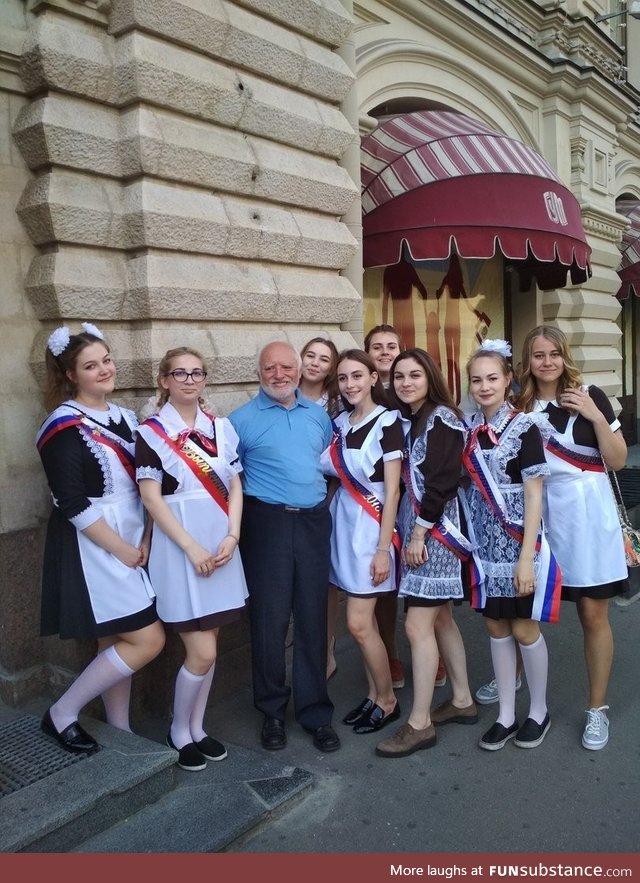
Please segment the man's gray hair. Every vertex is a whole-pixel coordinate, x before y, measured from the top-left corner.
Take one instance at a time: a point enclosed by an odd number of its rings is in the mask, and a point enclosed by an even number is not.
[[[280,339],[274,339],[264,344],[258,351],[256,359],[256,372],[259,377],[260,371],[260,366],[263,353],[265,349],[273,344],[281,344],[289,347],[294,355],[298,371],[300,371],[302,367],[302,359],[298,351],[289,341]]]

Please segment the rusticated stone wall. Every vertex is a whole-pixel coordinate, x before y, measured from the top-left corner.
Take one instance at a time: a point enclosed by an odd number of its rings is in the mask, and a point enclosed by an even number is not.
[[[0,697],[15,703],[43,688],[58,689],[86,659],[87,649],[45,640],[27,654],[14,652],[37,629],[38,579],[43,522],[49,507],[42,471],[31,444],[42,413],[35,386],[42,376],[45,340],[50,330],[63,321],[76,328],[83,319],[97,323],[108,336],[118,366],[118,399],[136,408],[152,393],[158,360],[169,347],[188,343],[204,351],[210,366],[208,395],[223,415],[254,392],[256,351],[266,340],[285,337],[297,346],[322,331],[342,346],[354,341],[345,329],[360,307],[358,290],[341,271],[349,265],[359,246],[342,218],[358,195],[358,186],[340,163],[344,153],[357,139],[357,123],[345,117],[342,107],[354,84],[354,75],[337,51],[351,35],[352,19],[338,0],[27,0],[11,0],[15,40],[14,102],[7,126],[12,132],[13,223],[24,244],[15,298],[29,315],[20,325],[21,338],[11,357],[31,380],[16,473],[9,475],[4,451],[3,562],[16,547],[29,575],[25,605],[24,583],[9,579],[2,589],[5,608],[15,612],[8,642],[0,653]],[[243,624],[228,631],[222,644],[234,661],[221,683],[246,680],[246,638]],[[156,685],[168,665],[165,695],[153,698],[164,707],[172,686],[172,656],[155,668]],[[18,526],[13,516],[19,506],[24,514]]]

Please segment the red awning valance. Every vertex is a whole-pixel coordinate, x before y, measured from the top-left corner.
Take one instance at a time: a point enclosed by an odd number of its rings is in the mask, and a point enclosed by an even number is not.
[[[616,203],[616,211],[626,216],[631,222],[631,226],[623,236],[621,247],[622,257],[618,274],[622,284],[616,296],[622,300],[627,298],[631,292],[640,297],[640,200],[633,198],[621,198]]]
[[[389,118],[362,141],[364,267],[385,266],[399,261],[404,249],[414,261],[447,259],[453,251],[465,258],[490,258],[499,250],[508,260],[522,264],[522,270],[535,276],[541,288],[563,287],[568,270],[574,283],[587,281],[590,250],[583,232],[579,204],[542,156],[521,142],[501,135],[478,121],[451,111],[423,111]]]

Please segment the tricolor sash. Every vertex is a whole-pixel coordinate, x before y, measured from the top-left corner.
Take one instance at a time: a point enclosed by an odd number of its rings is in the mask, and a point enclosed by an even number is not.
[[[47,443],[61,431],[70,427],[77,426],[80,432],[113,451],[130,478],[135,482],[135,461],[132,453],[121,438],[93,420],[87,415],[79,411],[80,416],[72,415],[64,415],[55,419],[37,441],[37,448],[40,453]]]
[[[226,515],[228,512],[228,492],[226,487],[211,465],[206,460],[189,438],[190,433],[182,432],[174,439],[169,436],[160,421],[152,417],[145,421],[145,425],[152,429],[177,455],[186,465]],[[214,446],[208,439],[210,451]],[[195,433],[200,437],[200,433]]]
[[[345,461],[343,451],[344,439],[340,430],[335,430],[329,449],[329,453],[334,467],[342,485],[349,494],[366,512],[380,524],[382,517],[383,505],[376,495],[365,487],[350,473]],[[392,539],[392,543],[399,556],[401,548],[401,539],[395,527],[394,527]]]
[[[81,417],[74,415],[63,415],[52,421],[44,432],[37,440],[36,445],[39,452],[41,452],[47,442],[60,432],[73,426],[79,426],[81,423]]]
[[[472,598],[472,606],[476,607],[481,603],[476,594],[484,579],[483,567],[474,552],[475,546],[464,536],[456,525],[443,512],[443,514],[430,530],[431,536],[447,548],[466,566]],[[419,515],[420,507],[414,482],[413,473],[410,463],[410,453],[407,447],[404,453],[402,468],[402,474],[405,486],[415,514]]]
[[[474,429],[463,453],[463,463],[476,487],[506,532],[520,544],[524,540],[524,527],[522,523],[509,518],[506,503],[501,491],[489,469],[478,441],[478,432],[485,431],[496,445],[500,443],[491,425],[482,425]],[[562,579],[560,569],[545,537],[539,532],[536,539],[535,549],[539,554],[539,573],[536,583],[532,613],[532,620],[555,623],[559,618]],[[516,416],[517,412],[511,417],[509,423]]]
[[[601,473],[605,472],[605,467],[600,454],[583,453],[567,447],[563,445],[552,435],[548,441],[546,447],[549,451],[559,458],[575,467],[584,471],[600,472]]]

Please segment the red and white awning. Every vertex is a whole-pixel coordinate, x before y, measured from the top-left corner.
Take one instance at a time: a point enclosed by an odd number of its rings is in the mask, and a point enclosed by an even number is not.
[[[621,280],[621,286],[617,294],[618,298],[622,300],[627,298],[631,292],[640,297],[640,200],[633,198],[620,198],[616,203],[616,211],[620,214],[624,215],[631,221],[631,226],[623,236],[621,247],[622,256],[618,274]]]
[[[509,260],[525,262],[543,289],[565,286],[568,269],[575,284],[587,280],[590,250],[583,231],[579,204],[544,158],[526,144],[504,136],[484,124],[465,115],[450,111],[422,111],[388,118],[363,140],[361,155],[364,267],[385,266],[399,262],[404,247],[414,261],[447,259],[453,251],[466,258],[490,258],[499,250]]]

